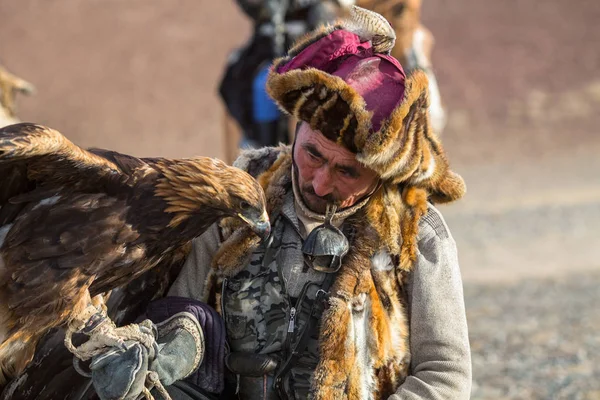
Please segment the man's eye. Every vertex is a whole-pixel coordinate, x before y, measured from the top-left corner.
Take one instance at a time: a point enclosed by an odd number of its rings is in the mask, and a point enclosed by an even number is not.
[[[319,160],[319,157],[316,155],[310,152],[308,152],[308,154],[311,159],[316,161]]]
[[[357,177],[353,172],[346,170],[339,170],[339,173],[345,178],[356,179]]]

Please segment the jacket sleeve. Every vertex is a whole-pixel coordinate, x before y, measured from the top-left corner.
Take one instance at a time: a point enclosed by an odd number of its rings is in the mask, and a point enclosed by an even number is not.
[[[220,315],[211,307],[202,302],[203,298],[206,279],[211,267],[212,259],[220,244],[220,237],[218,225],[214,223],[205,233],[193,241],[192,249],[179,275],[171,287],[166,298],[158,300],[150,304],[147,311],[148,316],[155,322],[162,321],[180,312],[184,312],[193,317],[199,324],[203,333],[202,350],[204,357],[199,367],[187,380],[193,382],[196,386],[213,393],[218,393],[223,390],[224,385],[225,335],[225,325]],[[178,351],[193,351],[188,347]]]
[[[203,235],[193,240],[193,244],[192,249],[180,273],[169,290],[168,296],[184,297],[199,300],[203,300],[205,282],[209,271],[210,271],[212,259],[220,244],[220,238],[218,224],[213,224]]]
[[[407,284],[408,308],[410,323],[411,374],[389,400],[444,399],[470,399],[472,376],[470,350],[462,284],[455,243],[439,212],[432,207],[423,219],[420,227],[418,260]]]

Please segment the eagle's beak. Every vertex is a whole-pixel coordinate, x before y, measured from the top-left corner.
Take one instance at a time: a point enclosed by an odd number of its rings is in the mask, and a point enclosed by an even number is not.
[[[271,228],[269,218],[266,209],[263,214],[259,220],[253,225],[250,226],[256,234],[261,237],[262,241],[266,241],[269,237],[271,232]]]
[[[268,215],[267,215],[266,210],[259,219],[255,221],[248,218],[240,214],[237,215],[247,223],[254,232],[260,237],[262,241],[266,241],[270,237],[271,228]]]
[[[267,220],[265,221],[261,221],[252,227],[253,231],[260,237],[263,242],[267,240],[269,238],[271,230],[270,226],[270,222]]]

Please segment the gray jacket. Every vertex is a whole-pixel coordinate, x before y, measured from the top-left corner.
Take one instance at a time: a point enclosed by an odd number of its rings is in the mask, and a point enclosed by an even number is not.
[[[409,277],[407,289],[407,300],[410,330],[411,374],[389,400],[412,399],[469,399],[471,389],[471,362],[462,285],[455,243],[439,211],[430,205],[429,212],[421,219],[418,241],[418,260]],[[194,241],[194,247],[180,275],[171,288],[168,295],[193,298],[202,300],[205,279],[209,270],[212,258],[219,246],[219,235],[217,226],[213,226],[205,234]]]

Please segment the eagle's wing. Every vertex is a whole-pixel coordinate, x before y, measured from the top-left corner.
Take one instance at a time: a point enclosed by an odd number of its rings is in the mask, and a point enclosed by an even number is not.
[[[117,183],[124,183],[143,168],[151,168],[158,159],[140,159],[110,151],[97,149],[84,150],[71,143],[59,133],[47,128],[30,124],[18,124],[0,130],[0,226],[11,222],[34,192],[37,199],[46,191],[50,194],[55,190],[102,189]],[[65,332],[54,329],[45,336],[38,345],[34,361],[30,363],[24,374],[9,385],[3,394],[11,393],[10,399],[89,398],[89,380],[77,374],[72,366],[72,355],[62,344]],[[159,264],[125,286],[112,290],[107,302],[109,315],[118,326],[133,322],[143,312],[150,301],[163,296],[183,265],[191,248],[191,242],[163,255]]]
[[[75,400],[88,400],[97,398],[89,378],[80,375],[73,367],[73,356],[63,344],[64,340],[64,331],[60,329],[53,329],[38,344],[34,358],[20,378],[16,379],[7,386],[0,399],[5,400],[49,400],[59,398]],[[151,301],[165,296],[169,287],[180,271],[191,248],[191,242],[171,252],[153,269],[148,271],[125,286],[116,289],[111,292],[107,302],[109,316],[119,327],[133,322],[143,314],[147,306]]]
[[[22,123],[0,128],[0,226],[10,223],[24,206],[27,198],[22,198],[17,202],[10,200],[41,187],[51,193],[59,187],[75,190],[101,185],[105,186],[123,181],[126,177],[122,170],[113,162],[101,156],[85,150],[75,145],[58,132],[49,128],[28,123]]]
[[[126,285],[118,288],[111,291],[106,302],[108,309],[108,316],[119,326],[131,323],[137,318],[144,313],[148,303],[164,296],[170,286],[179,274],[191,250],[192,244],[189,242],[184,245],[166,254],[156,267],[148,271],[138,278]]]

